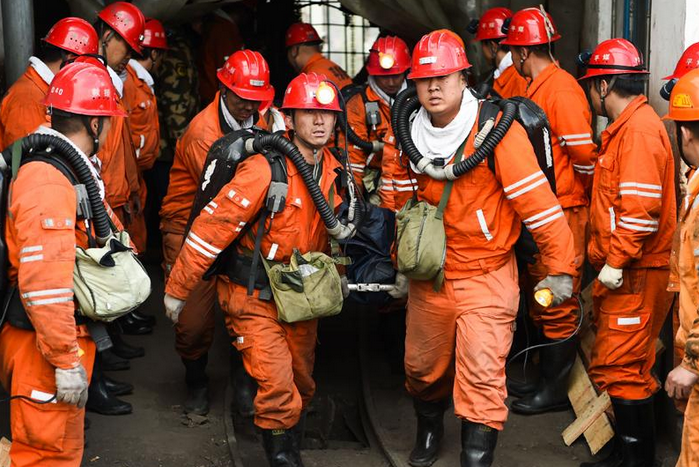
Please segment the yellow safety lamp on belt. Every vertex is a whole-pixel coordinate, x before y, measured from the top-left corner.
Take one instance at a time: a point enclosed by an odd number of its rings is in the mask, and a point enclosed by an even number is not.
[[[379,63],[382,69],[388,70],[390,69],[394,66],[395,62],[395,59],[393,55],[379,52]]]
[[[328,84],[328,83],[324,81],[319,84],[316,93],[316,99],[320,104],[325,105],[329,105],[334,101],[335,97],[335,91],[332,85]]]

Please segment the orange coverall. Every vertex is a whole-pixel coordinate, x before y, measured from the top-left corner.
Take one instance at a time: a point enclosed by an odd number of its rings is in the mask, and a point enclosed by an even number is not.
[[[159,155],[160,147],[160,129],[158,117],[157,101],[153,92],[148,84],[138,76],[134,68],[130,65],[126,67],[127,77],[124,86],[123,102],[129,114],[128,118],[132,141],[135,150],[136,162],[138,170],[139,192],[141,207],[145,207],[147,195],[147,189],[143,176],[143,172],[151,168]],[[133,242],[142,253],[146,250],[147,234],[143,208],[140,213],[133,217],[129,230]]]
[[[255,401],[255,424],[262,429],[289,429],[297,424],[302,410],[307,407],[315,392],[315,384],[312,377],[317,329],[317,319],[291,324],[280,322],[274,301],[261,301],[257,290],[252,297],[247,295],[246,287],[232,283],[223,275],[218,281],[219,302],[226,314],[226,323],[235,345],[242,355],[245,369],[257,382],[259,387]],[[186,301],[192,290],[220,252],[235,240],[248,222],[252,222],[263,207],[271,180],[270,164],[260,155],[247,159],[239,165],[235,176],[205,208],[194,222],[166,285],[166,293]],[[302,253],[313,251],[327,251],[329,243],[325,226],[296,167],[288,160],[288,193],[286,207],[272,219],[267,218],[260,252],[270,261],[288,263],[294,247]],[[328,149],[323,149],[320,191],[329,195],[337,176],[335,170],[341,166]],[[253,225],[249,234],[239,238],[241,248],[253,250],[257,225]],[[334,203],[338,207],[341,200],[336,193]]]
[[[573,235],[578,272],[574,277],[574,294],[579,293],[581,288],[582,270],[585,255],[589,200],[586,191],[591,183],[596,157],[596,147],[592,140],[591,115],[587,99],[584,92],[573,76],[552,63],[530,83],[525,96],[533,101],[542,108],[548,117],[551,129],[551,140],[555,172],[557,195]],[[533,300],[529,299],[532,318],[549,339],[564,339],[571,335],[577,327],[578,321],[577,312],[579,305],[575,298],[571,298],[562,304],[544,309]],[[545,268],[538,262],[529,267],[529,274],[535,283],[544,278],[546,274]]]
[[[212,102],[219,88],[219,82],[217,78],[217,70],[224,65],[226,58],[238,50],[243,49],[244,43],[238,27],[234,21],[224,13],[217,11],[209,16],[202,28],[202,39],[199,54],[199,89],[202,105],[207,105]]]
[[[160,227],[163,237],[164,272],[167,277],[183,244],[185,231],[209,149],[215,141],[224,136],[219,119],[220,93],[216,93],[214,100],[191,121],[186,131],[177,142],[173,164],[171,169],[167,195],[165,196],[160,213],[161,221]],[[215,280],[200,282],[191,292],[188,303],[181,312],[176,328],[176,350],[181,357],[190,360],[196,360],[208,351],[213,340],[215,325],[214,307],[216,299]],[[268,122],[261,117],[256,124],[262,128],[267,128]]]
[[[681,206],[679,235],[675,240],[671,265],[670,281],[668,289],[674,292],[679,292],[680,312],[680,324],[675,341],[676,347],[681,348],[683,356],[681,364],[687,370],[699,374],[699,302],[699,177],[695,171],[688,181],[687,193]],[[687,403],[682,434],[682,447],[677,467],[692,467],[699,464],[699,415],[699,386],[695,385]]]
[[[349,85],[353,84],[352,80],[345,71],[339,65],[325,57],[320,53],[316,53],[308,61],[301,71],[301,73],[308,73],[313,72],[324,75],[341,89]]]
[[[523,96],[526,94],[527,82],[516,70],[513,66],[508,66],[498,78],[494,80],[493,90],[499,94],[502,98],[507,99],[517,96]]]
[[[443,218],[447,241],[444,284],[441,292],[434,292],[432,282],[409,281],[405,366],[407,388],[411,395],[426,401],[442,400],[453,394],[456,416],[501,430],[507,418],[505,375],[505,361],[511,346],[519,299],[519,288],[513,246],[520,235],[520,218],[531,232],[542,253],[542,261],[550,275],[576,274],[572,238],[561,207],[538,165],[523,128],[516,121],[495,150],[495,173],[489,169],[485,161],[455,181]],[[419,174],[417,198],[435,206],[439,203],[446,183]],[[464,150],[466,157],[474,151],[472,130]],[[517,162],[513,163],[512,154],[517,154]]]
[[[111,117],[111,127],[103,147],[99,150],[98,157],[102,163],[100,173],[105,185],[106,199],[124,226],[128,231],[131,223],[131,198],[139,194],[140,188],[135,153],[127,119],[123,117]]]
[[[359,138],[366,141],[382,141],[390,129],[391,109],[388,103],[378,96],[368,84],[364,91],[368,102],[378,102],[381,115],[381,122],[374,128],[368,128],[367,123],[365,105],[362,95],[358,93],[347,102],[347,120],[348,124]],[[363,179],[366,166],[381,171],[382,152],[368,154],[356,146],[347,141],[348,154],[351,168],[356,182],[360,189],[363,187]],[[345,139],[343,128],[339,128],[338,137],[338,147],[344,149]]]
[[[0,380],[11,395],[22,395],[46,401],[56,392],[54,368],[68,369],[81,362],[90,377],[95,355],[95,347],[85,325],[76,325],[73,291],[73,271],[75,259],[75,244],[87,248],[88,244],[83,221],[76,222],[76,197],[74,188],[64,175],[47,163],[31,162],[22,166],[10,189],[6,233],[10,263],[9,280],[17,286],[24,307],[35,329],[30,332],[5,323],[0,334]],[[81,465],[84,443],[84,410],[64,403],[38,404],[15,398],[10,405],[12,438],[11,457],[13,467],[48,465],[60,467],[77,467]]]
[[[24,73],[9,89],[3,98],[0,107],[0,150],[4,150],[13,142],[33,132],[37,127],[51,121],[42,102],[49,90],[49,86],[32,66],[28,66]]]
[[[669,259],[676,223],[674,163],[670,142],[664,126],[644,96],[638,96],[603,133],[597,166],[595,170],[590,215],[591,237],[587,252],[591,264],[599,271],[605,263],[615,268],[623,268],[623,285],[615,290],[610,290],[597,281],[592,286],[597,333],[588,373],[601,391],[607,391],[611,397],[630,400],[646,399],[656,392],[659,386],[651,371],[655,360],[655,343],[670,306],[671,296],[666,290],[669,276]]]
[[[384,145],[381,169],[382,175],[379,193],[381,200],[381,207],[389,209],[395,212],[399,211],[405,204],[417,191],[417,182],[414,172],[408,168],[409,159],[407,155],[403,155],[402,150],[397,150],[398,143],[392,129],[390,127],[384,138]]]

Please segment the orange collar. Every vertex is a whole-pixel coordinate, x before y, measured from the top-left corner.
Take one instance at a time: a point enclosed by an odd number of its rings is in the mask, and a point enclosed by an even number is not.
[[[325,57],[320,53],[315,53],[315,54],[311,56],[311,57],[303,68],[301,72],[303,73],[307,73],[312,64],[325,59]]]
[[[647,103],[647,98],[643,95],[638,95],[633,101],[629,103],[616,120],[609,125],[603,132],[603,136],[607,138],[613,137],[623,126],[636,111],[642,106]]]
[[[544,69],[536,78],[531,81],[527,89],[526,93],[526,97],[531,98],[542,85],[546,81],[552,76],[559,71],[558,66],[554,63],[552,63]]]

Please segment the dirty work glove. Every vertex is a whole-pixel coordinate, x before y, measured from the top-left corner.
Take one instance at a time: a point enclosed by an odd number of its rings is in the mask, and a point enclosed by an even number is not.
[[[80,409],[84,407],[87,401],[88,395],[88,384],[86,372],[82,364],[78,363],[74,368],[67,369],[55,368],[56,398],[57,402],[63,402],[68,404],[75,405]]]
[[[395,281],[393,290],[388,291],[388,293],[392,298],[396,299],[400,299],[405,298],[408,294],[409,281],[407,277],[398,271]]]
[[[165,294],[164,299],[164,303],[165,307],[166,315],[174,324],[177,324],[179,316],[185,304],[185,301],[176,298],[168,294]]]
[[[552,306],[556,306],[571,298],[573,291],[573,280],[572,276],[565,274],[560,275],[549,275],[537,284],[534,289],[535,292],[539,290],[547,288],[551,290],[553,297]]]
[[[618,269],[605,264],[598,276],[598,280],[606,287],[611,290],[615,290],[619,288],[623,283],[623,269]]]
[[[341,286],[343,298],[346,299],[350,295],[350,291],[347,278],[345,275],[341,276]]]
[[[369,199],[369,203],[374,206],[379,207],[381,204],[381,199],[378,193],[374,193],[370,195]]]

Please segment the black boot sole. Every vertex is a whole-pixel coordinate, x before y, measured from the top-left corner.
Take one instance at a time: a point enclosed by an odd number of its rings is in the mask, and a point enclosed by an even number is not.
[[[518,406],[515,401],[512,405],[510,410],[514,413],[521,415],[537,415],[552,412],[558,412],[565,411],[571,408],[571,404],[567,401],[564,403],[556,404],[548,406],[532,408],[529,408]]]

